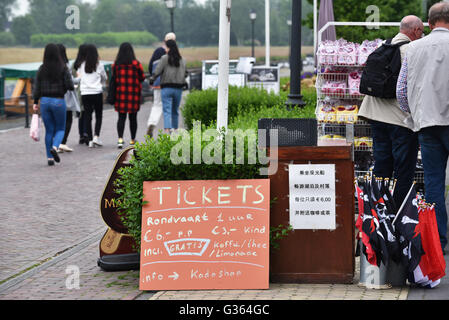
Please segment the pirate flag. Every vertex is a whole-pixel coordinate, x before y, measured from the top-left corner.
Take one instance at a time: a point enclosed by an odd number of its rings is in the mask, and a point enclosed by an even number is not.
[[[358,203],[358,209],[359,213],[356,222],[356,227],[359,231],[363,246],[362,245],[362,250],[366,257],[368,262],[373,265],[377,265],[377,259],[376,254],[373,249],[370,243],[370,239],[367,233],[364,232],[362,227],[364,220],[364,213],[365,208],[364,203],[365,202],[364,198],[363,183],[362,184],[362,189],[356,182],[356,191]]]
[[[408,245],[404,253],[408,258],[408,269],[410,273],[413,273],[416,268],[420,263],[421,257],[424,253],[422,246],[418,209],[418,201],[415,186],[415,184],[413,184],[399,210],[393,223],[399,235],[403,236]]]
[[[379,219],[372,198],[372,190],[369,182],[366,181],[361,183],[361,188],[363,192],[363,214],[359,216],[356,226],[362,232],[363,252],[367,258],[367,259],[370,264],[380,266],[382,261],[385,265],[388,260],[388,252],[383,234],[381,233]]]
[[[399,242],[395,234],[395,230],[392,224],[392,220],[395,216],[395,212],[391,212],[393,211],[395,206],[389,190],[385,185],[385,180],[381,179],[377,181],[372,182],[372,187],[374,199],[374,203],[378,217],[380,225],[379,229],[383,236],[386,242],[386,245],[389,257],[390,257],[397,263],[399,263],[401,259],[401,254],[400,249]]]

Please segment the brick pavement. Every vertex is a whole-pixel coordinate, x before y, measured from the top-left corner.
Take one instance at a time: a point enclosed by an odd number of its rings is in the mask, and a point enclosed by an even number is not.
[[[51,266],[40,271],[36,274],[22,281],[16,285],[0,293],[0,299],[5,300],[130,300],[134,299],[142,293],[138,289],[138,279],[139,275],[138,271],[104,272],[95,264],[98,257],[98,241],[95,241],[84,249],[66,258],[59,261]],[[74,276],[79,272],[79,280],[75,280]],[[94,240],[99,240],[99,236]]]
[[[0,200],[2,204],[0,208],[0,233],[3,237],[0,247],[0,281],[4,280],[20,271],[30,267],[80,242],[88,236],[105,227],[99,211],[99,201],[111,169],[119,152],[116,146],[117,139],[116,126],[117,116],[115,111],[110,109],[104,111],[103,123],[100,137],[104,143],[103,147],[90,149],[85,145],[78,145],[77,118],[74,121],[67,144],[75,149],[73,153],[61,153],[61,163],[49,168],[47,163],[43,138],[40,142],[33,142],[28,134],[28,129],[22,128],[0,132],[0,144],[2,148],[0,156]],[[152,102],[147,102],[142,107],[138,116],[139,126],[136,139],[142,141],[146,132],[146,123]],[[125,142],[129,141],[129,130],[127,121],[125,131]]]

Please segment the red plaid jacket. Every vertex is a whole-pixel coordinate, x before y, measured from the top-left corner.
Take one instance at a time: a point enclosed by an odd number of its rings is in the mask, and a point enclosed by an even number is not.
[[[139,111],[140,107],[141,92],[142,88],[142,83],[145,79],[143,68],[140,62],[134,60],[130,65],[113,65],[111,69],[115,72],[116,94],[115,110],[120,113],[134,113]]]

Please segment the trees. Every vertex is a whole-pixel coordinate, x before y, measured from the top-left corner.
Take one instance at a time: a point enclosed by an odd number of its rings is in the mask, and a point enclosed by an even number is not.
[[[50,0],[29,0],[30,13],[36,23],[36,27],[37,29],[35,33],[64,33],[68,31],[65,25],[67,16],[66,13],[66,9],[69,5],[77,3],[76,1],[68,0],[60,0],[56,1]]]
[[[11,15],[11,9],[14,4],[15,4],[16,0],[0,0],[0,32],[5,30],[6,24],[10,15]]]
[[[422,0],[377,0],[374,5],[378,8],[379,18],[380,22],[400,22],[405,15],[415,15],[419,17],[423,16],[422,4]],[[344,21],[365,22],[373,12],[369,10],[369,6],[373,5],[373,0],[333,0],[335,21]],[[398,33],[398,28],[390,28],[386,27],[372,30],[362,27],[336,27],[337,37],[341,37],[349,41],[360,42],[366,39],[371,39],[380,38],[385,39],[393,36]],[[309,27],[313,27],[313,15],[309,14],[306,23]],[[313,0],[308,0],[309,4],[313,4]]]
[[[14,34],[17,44],[30,45],[30,36],[36,33],[37,27],[34,18],[30,13],[26,15],[17,17],[13,20],[11,28],[11,32]]]
[[[144,30],[152,33],[160,39],[163,39],[170,27],[170,20],[169,14],[165,6],[162,2],[151,1],[149,2],[142,2],[140,10],[140,19],[142,22]]]
[[[21,44],[28,44],[30,35],[39,33],[48,34],[121,32],[128,31],[148,31],[155,35],[162,41],[165,34],[170,31],[170,18],[169,11],[162,0],[98,0],[93,5],[81,0],[29,0],[30,6],[30,12],[25,16],[15,18],[14,33]],[[177,6],[174,12],[174,25],[178,41],[181,46],[205,46],[218,44],[219,16],[219,0],[207,0],[201,2],[197,0],[177,0]],[[251,41],[251,22],[249,18],[250,9],[256,10],[257,18],[255,22],[255,37],[256,43],[264,44],[265,40],[265,9],[263,0],[233,0],[231,14],[231,45],[249,45]],[[289,44],[289,27],[286,22],[291,18],[291,8],[292,0],[270,0],[270,41],[273,46]],[[66,21],[69,16],[66,10],[69,5],[76,5],[80,11],[80,30],[67,29]],[[312,33],[309,28],[304,28],[302,36],[303,44],[312,44]],[[304,13],[311,11],[311,5],[303,0],[303,7]],[[0,9],[6,2],[13,3],[15,0],[0,0]]]
[[[97,4],[92,15],[91,30],[97,32],[113,32],[136,31],[143,31],[145,28],[140,12],[141,6],[141,2],[137,0],[97,0]]]

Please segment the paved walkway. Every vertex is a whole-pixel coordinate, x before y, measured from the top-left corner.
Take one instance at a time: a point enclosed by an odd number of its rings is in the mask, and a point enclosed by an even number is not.
[[[116,147],[116,113],[111,109],[105,110],[101,137],[105,146],[91,150],[84,145],[78,145],[77,122],[76,118],[67,144],[75,148],[75,152],[61,154],[62,162],[53,167],[47,166],[43,141],[36,143],[29,138],[27,129],[21,128],[0,132],[0,144],[2,148],[0,155],[0,217],[0,233],[3,239],[0,245],[0,300],[32,299],[37,300],[145,299],[158,300],[182,299],[205,300],[260,300],[292,299],[309,300],[341,299],[358,300],[404,300],[414,292],[417,299],[449,299],[449,285],[447,281],[435,290],[416,291],[407,287],[384,290],[372,290],[358,287],[358,266],[353,285],[270,284],[270,290],[165,291],[153,292],[139,292],[138,287],[138,271],[104,272],[96,265],[99,254],[99,241],[107,228],[99,213],[99,200],[113,164],[119,151]],[[139,126],[137,139],[142,141],[146,130],[146,122],[152,102],[147,102],[142,108],[138,116]],[[128,122],[125,132],[125,141],[129,141]]]

